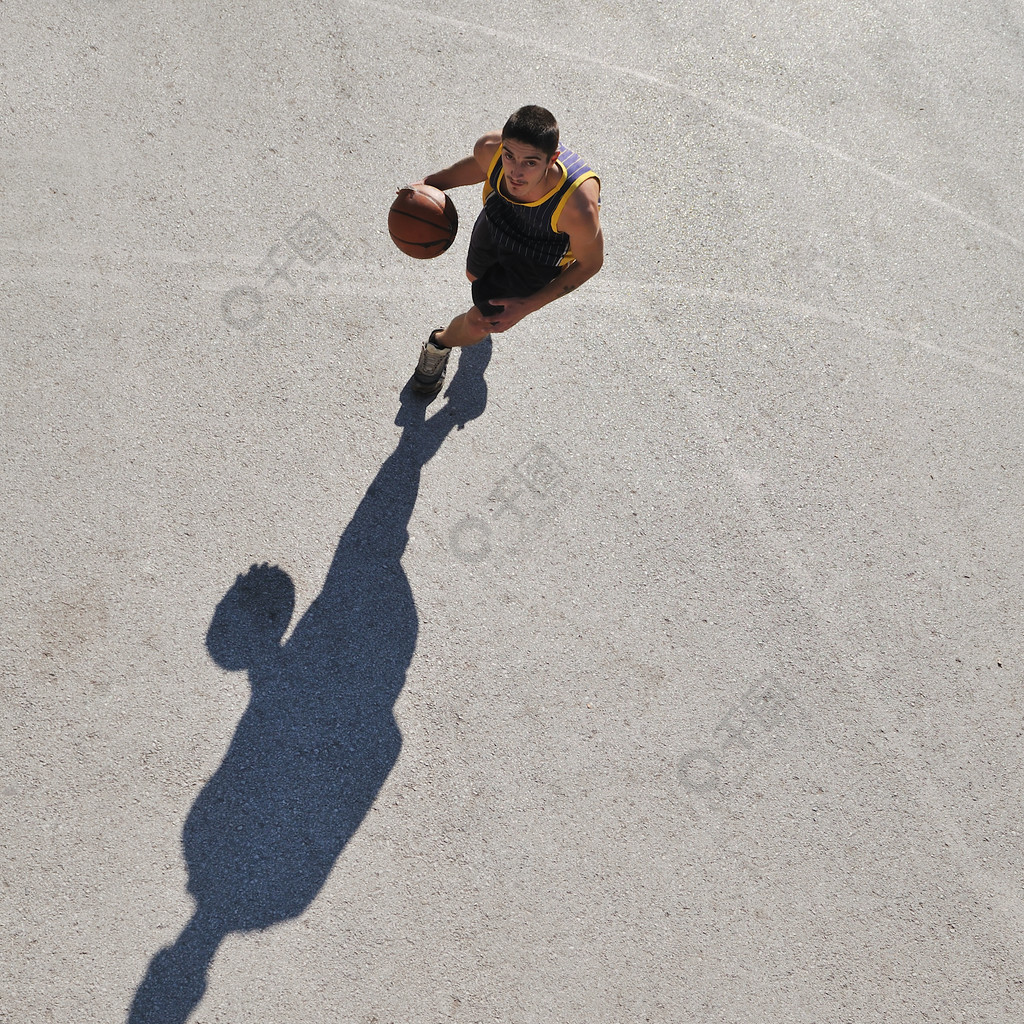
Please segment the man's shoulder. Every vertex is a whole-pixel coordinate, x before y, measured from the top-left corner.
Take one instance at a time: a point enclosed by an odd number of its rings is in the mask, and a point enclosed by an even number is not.
[[[486,175],[493,160],[501,145],[501,135],[500,130],[486,133],[478,139],[474,147],[474,157]]]
[[[596,177],[589,177],[580,183],[569,196],[561,217],[560,222],[564,229],[573,225],[597,224],[599,219],[600,199],[600,183]]]

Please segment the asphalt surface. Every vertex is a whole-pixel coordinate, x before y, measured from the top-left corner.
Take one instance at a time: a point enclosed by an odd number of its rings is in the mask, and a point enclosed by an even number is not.
[[[1024,211],[1024,16],[1018,4],[639,4],[311,3],[164,7],[100,1],[86,6],[5,4],[0,10],[3,472],[2,1022],[419,1022],[775,1024],[1018,1022],[1024,1009],[1021,709]],[[403,391],[426,333],[469,305],[462,267],[478,190],[453,192],[465,226],[450,253],[426,263],[402,256],[384,230],[393,190],[467,154],[475,139],[525,102],[547,105],[602,178],[606,265],[592,282],[453,363],[450,390],[427,405]]]

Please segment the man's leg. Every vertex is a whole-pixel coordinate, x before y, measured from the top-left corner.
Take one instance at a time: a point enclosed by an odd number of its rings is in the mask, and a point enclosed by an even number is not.
[[[446,328],[434,330],[423,346],[413,378],[412,388],[419,393],[431,395],[436,394],[442,386],[451,349],[474,345],[484,340],[490,332],[490,326],[475,306],[467,312],[458,316]]]
[[[451,348],[472,346],[484,340],[490,334],[490,325],[475,304],[470,310],[454,318],[447,328],[432,331],[428,341],[424,343],[413,379],[412,386],[418,393],[432,395],[438,393],[443,383]],[[472,282],[478,278],[467,270],[467,278]]]
[[[454,318],[447,328],[433,334],[434,341],[437,345],[448,348],[471,346],[484,340],[490,332],[490,326],[478,308],[474,305],[470,310]]]

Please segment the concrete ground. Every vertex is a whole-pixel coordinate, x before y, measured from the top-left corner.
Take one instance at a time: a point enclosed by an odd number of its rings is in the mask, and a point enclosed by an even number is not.
[[[1023,15],[1019,4],[739,2],[484,5],[477,0],[192,5],[89,3],[0,7],[4,627],[2,1022],[360,1022],[803,1024],[1020,1021],[1024,1007],[1021,645],[1024,484]],[[462,266],[478,190],[455,190],[464,228],[449,254],[417,263],[392,246],[384,226],[394,188],[454,161],[523,102],[544,103],[602,176],[607,264],[583,289],[463,356],[448,393],[426,407],[403,391],[425,333],[469,305]]]

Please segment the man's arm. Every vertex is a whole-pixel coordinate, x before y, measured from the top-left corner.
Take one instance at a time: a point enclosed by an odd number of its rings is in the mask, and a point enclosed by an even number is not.
[[[444,190],[467,185],[479,184],[485,181],[490,164],[501,143],[501,136],[499,132],[492,132],[480,138],[475,145],[473,155],[465,158],[443,170],[427,176],[422,183]]]
[[[570,236],[570,248],[575,260],[558,277],[532,295],[525,298],[491,299],[491,305],[503,307],[502,313],[487,320],[496,333],[506,330],[525,317],[558,298],[570,293],[599,272],[603,264],[604,253],[603,236],[599,218],[599,183],[591,178],[580,185],[563,211],[558,226]]]

